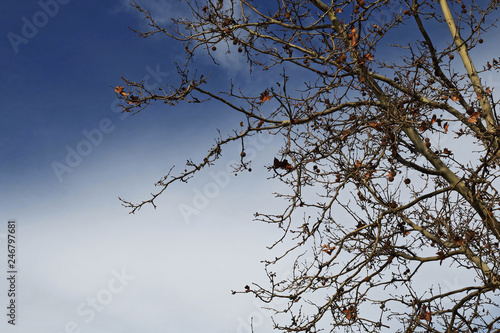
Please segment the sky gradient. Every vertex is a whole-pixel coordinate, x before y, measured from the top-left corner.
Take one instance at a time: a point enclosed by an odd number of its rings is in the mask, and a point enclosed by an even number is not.
[[[217,134],[216,128],[234,127],[242,119],[222,109],[213,107],[201,109],[186,105],[177,108],[153,107],[138,115],[125,117],[119,112],[114,87],[123,83],[121,75],[137,81],[144,79],[153,84],[175,79],[173,61],[182,62],[181,48],[158,38],[140,39],[128,27],[143,28],[145,23],[126,1],[60,1],[8,1],[2,3],[1,91],[6,98],[2,106],[0,153],[1,209],[0,240],[2,271],[6,272],[6,224],[10,218],[17,221],[18,286],[16,327],[8,326],[2,309],[1,332],[125,332],[248,332],[249,316],[255,317],[254,326],[271,327],[256,321],[264,316],[248,295],[233,296],[230,292],[254,281],[266,282],[261,261],[270,255],[265,249],[277,236],[275,228],[251,221],[256,206],[265,207],[272,197],[265,184],[255,185],[252,177],[265,177],[265,169],[276,152],[277,139],[262,136],[254,142],[255,167],[252,174],[231,175],[225,170],[239,155],[238,146],[232,147],[218,165],[203,172],[188,184],[177,184],[158,201],[158,210],[148,206],[133,216],[121,205],[118,196],[135,201],[147,198],[155,189],[153,185],[174,165],[180,171],[188,158],[202,158]],[[145,1],[164,19],[179,13],[179,2]],[[6,309],[7,280],[0,281],[0,308]],[[235,76],[243,69],[244,61],[225,62]],[[216,79],[227,80],[229,72],[214,73]],[[36,32],[26,22],[37,22]],[[193,208],[183,215],[182,207]]]

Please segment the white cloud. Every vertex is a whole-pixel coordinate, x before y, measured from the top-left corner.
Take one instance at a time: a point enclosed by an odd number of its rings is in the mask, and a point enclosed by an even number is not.
[[[183,1],[177,0],[161,1],[163,0],[140,0],[136,2],[144,9],[150,12],[155,20],[159,24],[166,24],[170,23],[171,19],[174,18],[183,17],[189,14],[189,9]],[[117,9],[117,11],[123,11],[135,13],[140,21],[144,21],[144,14],[140,12],[131,6],[131,0],[122,0],[121,4]],[[144,24],[146,27],[147,25],[145,22]]]

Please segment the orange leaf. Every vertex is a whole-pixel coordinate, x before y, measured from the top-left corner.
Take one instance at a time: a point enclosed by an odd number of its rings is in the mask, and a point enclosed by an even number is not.
[[[481,114],[481,112],[473,112],[473,113],[470,118],[470,119],[467,120],[467,122],[472,123],[476,123],[478,119]]]
[[[269,96],[269,92],[270,91],[266,90],[260,95],[260,101],[263,103],[270,100],[271,98],[270,94]]]
[[[351,37],[351,46],[354,46],[356,43],[358,35],[356,31],[356,29],[357,28],[353,27],[352,26],[350,35]]]
[[[322,247],[322,251],[328,254],[329,255],[331,255],[334,249],[335,251],[336,247],[327,245],[323,245]]]
[[[369,124],[368,122],[368,125],[375,129],[379,131],[381,130],[381,123],[374,122],[370,122]]]
[[[449,127],[449,123],[447,121],[443,126],[443,128],[445,132],[446,134],[447,132]]]
[[[429,311],[427,311],[427,306],[425,305],[422,306],[422,311],[420,315],[419,316],[420,319],[424,319],[428,321],[429,323],[431,320],[431,312]]]
[[[118,86],[115,88],[115,92],[123,96],[125,96],[130,95],[122,90],[124,90],[124,87],[122,86]]]
[[[346,316],[347,319],[350,320],[354,318],[355,318],[356,314],[356,310],[355,310],[354,306],[352,306],[347,309],[344,309],[343,312]]]
[[[440,260],[440,265],[441,265],[443,260],[446,258],[446,254],[441,250],[436,253],[438,256]]]
[[[356,160],[356,168],[360,168],[362,164],[361,163],[359,160]]]
[[[488,88],[487,86],[486,91],[489,95],[492,91],[489,86]]]
[[[452,101],[459,101],[459,97],[455,95],[451,97]]]
[[[430,124],[428,122],[424,121],[419,125],[419,130],[422,132],[426,131],[429,128]]]

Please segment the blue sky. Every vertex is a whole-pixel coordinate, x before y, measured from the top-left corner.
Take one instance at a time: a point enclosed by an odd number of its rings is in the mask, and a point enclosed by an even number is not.
[[[272,160],[278,142],[262,136],[253,146],[258,166],[252,174],[230,175],[225,169],[239,156],[238,145],[215,167],[202,173],[189,184],[178,184],[159,200],[157,210],[147,207],[133,216],[119,203],[118,196],[131,200],[146,199],[155,189],[153,184],[175,164],[180,171],[188,158],[202,158],[216,134],[216,128],[230,128],[242,120],[220,108],[198,109],[186,104],[178,108],[155,107],[135,116],[122,118],[117,108],[114,87],[122,83],[121,75],[139,81],[147,77],[154,83],[155,78],[167,81],[176,77],[172,61],[183,62],[179,48],[159,38],[143,39],[137,37],[126,26],[142,27],[144,23],[125,1],[58,1],[58,9],[47,7],[54,16],[39,14],[44,10],[38,1],[2,2],[1,90],[5,98],[2,107],[0,152],[1,210],[0,247],[3,272],[5,264],[6,223],[10,218],[17,221],[18,290],[16,327],[7,324],[2,310],[1,331],[15,332],[136,332],[181,331],[246,332],[249,316],[264,318],[252,297],[233,296],[230,291],[253,281],[266,282],[260,261],[270,254],[264,249],[277,237],[275,228],[251,221],[255,208],[247,202],[264,207],[271,197],[265,183],[247,190],[253,177],[264,176],[264,166]],[[73,156],[71,172],[55,173],[53,163],[65,164],[68,153],[79,150],[85,154],[78,159]],[[165,15],[175,13],[179,4],[175,1],[160,6],[154,0],[149,4]],[[7,283],[2,278],[0,302],[5,310]],[[38,23],[37,32],[23,30],[23,25],[36,19]],[[196,213],[183,216],[179,207],[196,207]],[[31,36],[18,45],[12,34],[23,37],[27,33]],[[210,197],[198,204],[192,203],[209,190]],[[229,74],[222,72],[214,78],[226,80]],[[239,62],[229,63],[236,70]],[[92,299],[98,300],[94,309]]]
[[[134,201],[145,199],[156,189],[152,185],[174,165],[181,171],[187,158],[203,158],[219,128],[225,133],[238,125],[240,117],[216,105],[200,108],[190,104],[172,108],[160,104],[134,116],[124,117],[119,113],[113,88],[121,83],[121,75],[130,79],[168,82],[175,79],[174,61],[183,62],[182,47],[162,38],[139,39],[126,26],[142,28],[145,22],[123,1],[3,1],[0,6],[2,44],[0,50],[1,67],[2,117],[0,124],[0,266],[5,271],[6,222],[10,219],[17,220],[18,278],[18,315],[15,329],[7,323],[2,312],[1,332],[113,332],[248,332],[249,318],[254,317],[256,332],[271,332],[271,322],[250,296],[231,296],[230,289],[241,289],[250,282],[267,282],[260,260],[273,257],[265,248],[280,235],[274,227],[251,221],[255,210],[276,212],[283,203],[270,200],[280,185],[266,178],[265,168],[276,154],[281,139],[262,136],[246,144],[254,156],[253,172],[234,176],[227,172],[230,163],[239,157],[239,145],[231,146],[216,166],[202,172],[188,184],[176,184],[159,199],[156,211],[149,206],[132,216],[120,204],[118,196]],[[243,86],[261,88],[269,77],[246,77],[245,62],[235,57],[226,58],[213,77],[214,82],[224,82],[230,77],[240,80]],[[182,13],[179,2],[149,0],[144,2],[163,19]],[[5,309],[7,283],[3,278],[0,283],[0,308]],[[208,71],[214,70],[207,58],[197,57],[197,64]],[[196,214],[183,215],[181,207],[195,207]],[[24,25],[39,19],[35,32]],[[70,168],[58,173],[53,167],[62,164]],[[500,87],[500,81],[491,76],[492,87]],[[70,156],[75,151],[83,152],[80,157]],[[449,285],[460,284],[456,277]],[[93,298],[99,303],[92,308]]]

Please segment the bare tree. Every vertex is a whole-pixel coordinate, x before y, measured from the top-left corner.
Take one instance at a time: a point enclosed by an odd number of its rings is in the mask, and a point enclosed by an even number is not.
[[[478,48],[485,52],[483,34],[494,26],[498,1],[452,0],[358,1],[284,0],[267,1],[233,0],[185,1],[190,14],[163,27],[155,21],[155,15],[134,1],[131,5],[143,13],[151,29],[136,33],[143,38],[162,33],[170,42],[177,41],[185,46],[186,64],[176,65],[180,80],[177,84],[151,91],[144,83],[124,79],[127,85],[116,87],[116,94],[123,99],[123,112],[140,112],[153,102],[172,104],[214,101],[242,115],[241,126],[220,139],[199,161],[189,161],[184,172],[173,176],[169,173],[156,184],[160,189],[150,198],[137,204],[120,199],[134,213],[146,204],[155,205],[155,199],[174,182],[187,181],[199,170],[216,162],[224,145],[243,142],[263,130],[284,138],[281,152],[268,166],[270,174],[288,186],[291,192],[276,194],[288,202],[287,208],[278,214],[256,213],[256,220],[274,224],[284,232],[273,246],[285,240],[291,245],[280,257],[266,263],[269,286],[248,286],[240,292],[253,293],[267,304],[278,298],[287,300],[285,306],[273,308],[276,315],[275,328],[289,332],[346,331],[455,332],[500,332],[498,300],[500,283],[499,220],[500,133],[493,90],[488,83],[500,68],[498,58],[479,64],[472,61],[471,50]],[[217,62],[213,52],[220,48],[244,57],[254,75],[270,70],[280,73],[259,94],[246,92],[236,83],[228,84],[226,92],[212,92],[208,75],[196,69],[193,58],[205,54]],[[439,284],[421,285],[430,271],[438,277],[449,272],[471,276],[469,285],[451,288]],[[294,258],[293,274],[285,280],[278,280],[272,269],[274,263],[289,257]],[[239,172],[250,168],[242,144],[241,161],[236,167]]]

